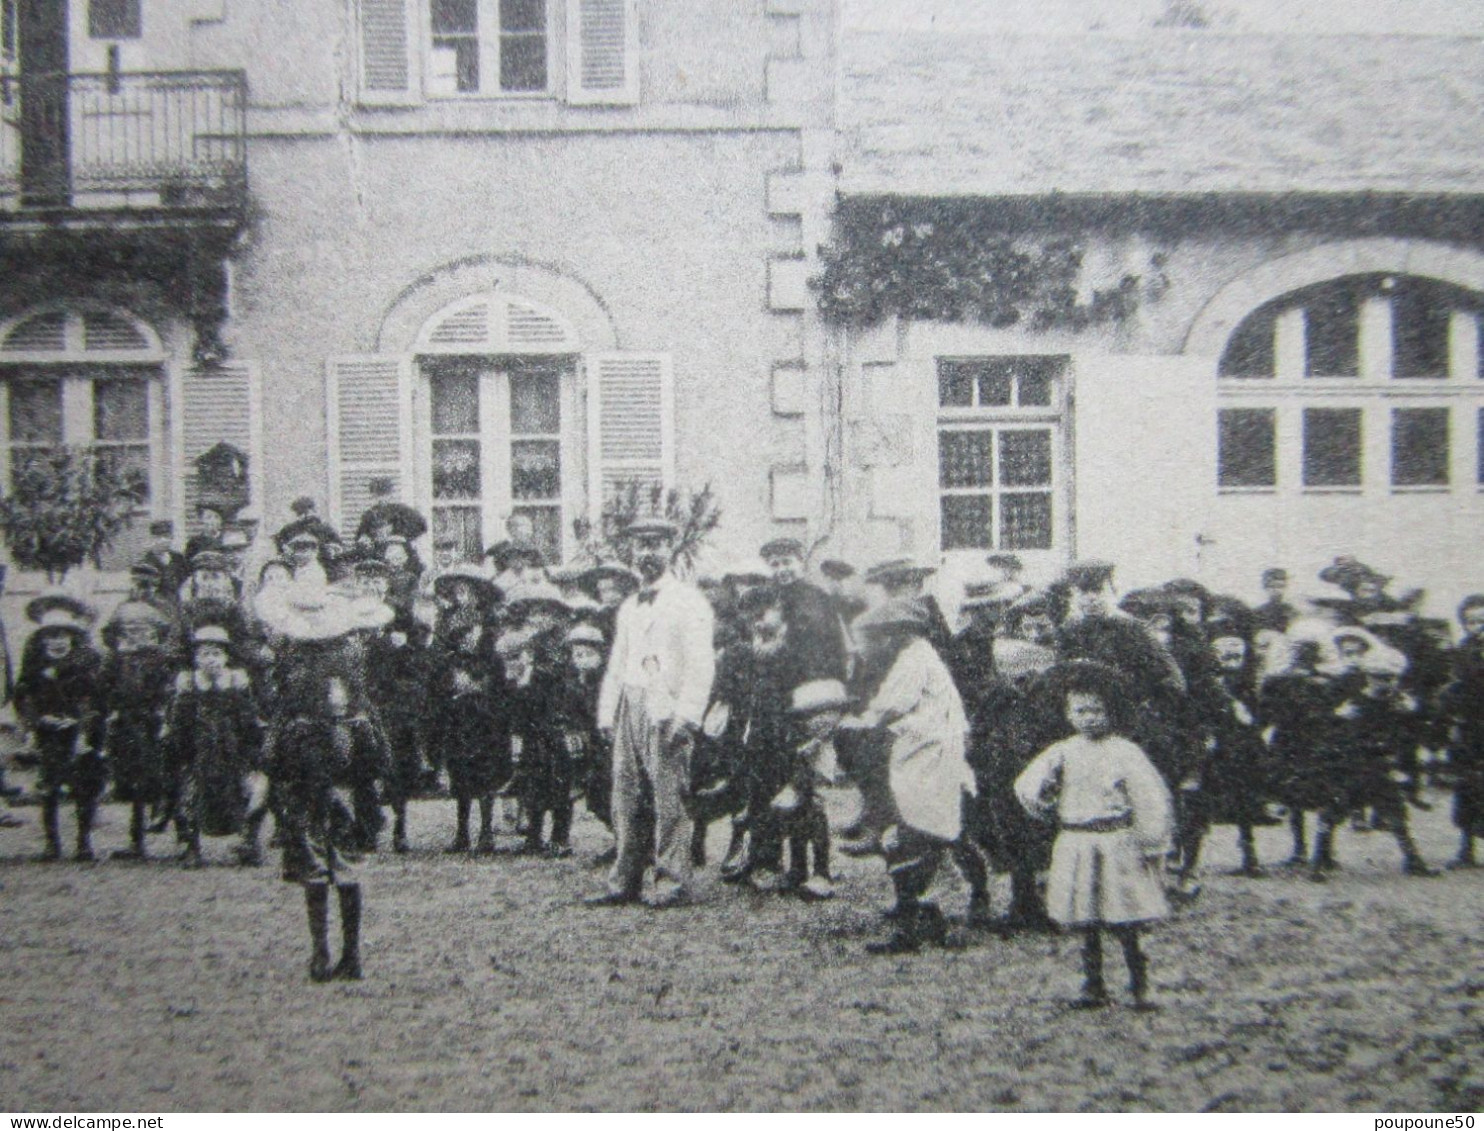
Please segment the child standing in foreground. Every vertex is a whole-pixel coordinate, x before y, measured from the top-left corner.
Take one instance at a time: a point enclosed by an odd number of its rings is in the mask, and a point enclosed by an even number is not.
[[[1064,667],[1062,687],[1068,722],[1077,733],[1044,749],[1014,782],[1015,795],[1031,814],[1058,820],[1047,891],[1047,911],[1054,921],[1082,932],[1084,984],[1073,1008],[1098,1008],[1108,1004],[1102,961],[1102,932],[1107,929],[1120,943],[1129,969],[1129,987],[1137,1009],[1150,1009],[1147,962],[1139,943],[1141,925],[1169,915],[1159,871],[1170,846],[1173,801],[1161,776],[1138,745],[1116,733],[1115,713],[1122,707],[1116,673],[1092,664],[1074,663]]]

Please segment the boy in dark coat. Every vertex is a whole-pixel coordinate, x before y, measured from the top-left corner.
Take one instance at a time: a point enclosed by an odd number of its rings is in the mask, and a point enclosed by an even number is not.
[[[852,705],[841,680],[825,679],[808,681],[794,688],[790,702],[790,780],[770,802],[770,814],[787,844],[788,870],[784,888],[807,900],[827,900],[836,895],[830,868],[830,827],[817,788],[820,782],[832,781],[839,774],[832,740],[845,712]]]
[[[201,837],[243,834],[237,857],[247,865],[261,862],[258,832],[266,800],[266,783],[261,776],[261,726],[250,680],[244,670],[231,666],[231,637],[224,626],[204,624],[193,632],[193,667],[177,675],[163,735],[179,780],[178,823],[186,843],[185,864],[198,867],[202,862]]]
[[[1338,804],[1320,812],[1314,878],[1323,879],[1325,870],[1316,865],[1328,853],[1334,833],[1345,816],[1371,807],[1378,827],[1392,832],[1402,853],[1404,875],[1429,877],[1437,873],[1425,863],[1411,835],[1407,813],[1409,796],[1415,789],[1419,770],[1416,753],[1421,722],[1418,700],[1399,686],[1407,664],[1404,657],[1392,649],[1372,649],[1360,658],[1360,681],[1351,683],[1345,699],[1336,709],[1333,740],[1346,761],[1346,784]]]
[[[1300,615],[1299,609],[1286,600],[1289,578],[1286,570],[1279,568],[1270,568],[1263,571],[1261,581],[1266,599],[1253,610],[1254,631],[1264,629],[1285,634],[1289,627]]]
[[[740,701],[732,705],[732,720],[742,728],[741,765],[746,814],[743,821],[748,847],[723,870],[723,879],[729,882],[750,881],[766,891],[786,886],[782,870],[782,837],[779,823],[770,808],[773,799],[788,781],[792,766],[788,710],[796,668],[788,652],[788,626],[778,594],[770,587],[752,591],[741,603],[740,611],[748,620],[750,640]]]
[[[422,785],[424,774],[425,727],[428,720],[427,699],[429,629],[414,618],[411,604],[393,604],[394,615],[391,622],[366,634],[364,641],[366,676],[369,695],[392,756],[384,784],[385,797],[393,811],[393,850],[399,854],[407,851],[406,823],[408,801]],[[354,568],[359,593],[381,602],[388,600],[389,568],[383,561],[374,559],[359,561]]]
[[[507,666],[507,690],[512,740],[519,750],[517,775],[520,801],[527,824],[523,852],[530,854],[545,853],[557,858],[571,856],[570,837],[578,766],[568,745],[563,716],[563,695],[568,609],[546,586],[532,587],[512,592],[508,608],[519,627],[520,646]],[[549,842],[542,844],[547,814],[551,817]]]
[[[128,600],[117,608],[102,632],[108,651],[101,674],[101,707],[104,723],[104,755],[113,776],[115,798],[130,805],[130,849],[114,852],[114,858],[142,860],[146,857],[146,835],[152,816],[169,812],[174,793],[171,768],[160,737],[175,672],[174,656],[164,646],[172,627],[170,619],[149,603]]]
[[[89,861],[95,859],[90,838],[98,801],[106,783],[106,767],[97,752],[100,660],[87,638],[94,613],[83,601],[57,592],[34,598],[27,606],[27,617],[39,626],[26,643],[14,695],[17,714],[33,735],[40,761],[38,788],[42,795],[46,848],[42,858],[49,861],[61,859],[60,808],[64,792],[73,800],[77,819],[76,860]]]
[[[565,637],[566,663],[561,674],[558,711],[564,744],[577,766],[576,780],[580,782],[588,811],[611,830],[610,806],[612,775],[612,753],[610,745],[597,725],[597,704],[606,656],[606,640],[597,625],[581,623],[571,629]]]
[[[1237,826],[1241,865],[1239,874],[1255,878],[1264,875],[1256,853],[1254,829],[1263,816],[1263,804],[1267,790],[1267,750],[1262,737],[1262,726],[1246,622],[1226,621],[1212,629],[1211,651],[1218,667],[1218,698],[1206,707],[1203,720],[1209,734],[1207,752],[1195,795],[1186,799],[1191,830],[1182,854],[1180,876],[1183,882],[1191,876],[1199,857],[1201,845],[1212,824],[1233,823]]]
[[[1027,594],[1005,610],[995,641],[993,677],[975,698],[975,708],[970,717],[969,759],[979,791],[967,810],[968,830],[996,869],[1010,873],[1011,901],[1007,915],[1000,924],[1004,931],[1052,929],[1036,879],[1049,865],[1052,836],[1041,822],[1031,819],[1014,795],[1013,782],[1042,749],[1070,733],[1059,688],[1048,685],[1045,676],[1054,664],[1055,601],[1045,594]]]
[[[1293,850],[1284,867],[1300,868],[1309,864],[1304,813],[1338,806],[1344,767],[1337,759],[1334,712],[1344,697],[1344,689],[1320,667],[1322,652],[1318,641],[1291,641],[1291,651],[1283,667],[1261,684],[1258,713],[1267,727],[1274,797],[1288,808]],[[1316,867],[1333,868],[1332,856],[1316,857]]]
[[[1457,611],[1464,635],[1451,656],[1451,681],[1441,696],[1441,714],[1450,727],[1448,757],[1455,792],[1452,819],[1460,835],[1459,854],[1448,864],[1452,868],[1478,868],[1474,840],[1484,836],[1484,594],[1473,594],[1464,599]]]
[[[505,667],[496,649],[496,636],[488,621],[499,591],[472,566],[454,566],[435,581],[435,593],[443,604],[430,649],[429,701],[439,706],[431,721],[430,757],[447,771],[450,789],[456,802],[456,833],[448,853],[466,853],[471,847],[469,824],[474,803],[478,802],[481,825],[476,850],[486,854],[494,852],[493,807],[496,792],[511,780],[512,764]]]
[[[788,648],[798,684],[813,680],[844,680],[846,673],[846,647],[843,630],[833,602],[827,594],[807,581],[804,574],[804,548],[797,539],[783,538],[770,541],[761,548],[760,556],[771,572],[771,582],[788,628]]]
[[[286,678],[272,760],[274,778],[282,787],[285,825],[284,879],[303,885],[312,947],[308,974],[313,982],[361,979],[360,937],[363,901],[358,869],[360,847],[352,806],[352,790],[359,781],[384,775],[389,757],[381,733],[360,704],[353,703],[352,682],[339,673],[308,664]],[[343,943],[339,962],[331,967],[328,940],[328,899],[331,886],[337,891]]]

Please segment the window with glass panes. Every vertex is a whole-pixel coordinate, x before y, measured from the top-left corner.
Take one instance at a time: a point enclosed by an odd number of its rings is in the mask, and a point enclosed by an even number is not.
[[[938,479],[941,548],[946,551],[972,549],[1051,550],[1057,541],[1059,475],[1056,462],[1061,427],[1059,406],[1067,359],[1050,356],[938,358]]]
[[[159,395],[156,370],[146,367],[91,367],[60,371],[39,368],[10,370],[3,378],[5,469],[12,483],[32,463],[65,446],[86,446],[98,454],[99,462],[129,487],[143,509],[151,503],[152,438],[150,397]]]
[[[1218,487],[1225,492],[1298,490],[1356,492],[1376,488],[1398,492],[1446,490],[1470,478],[1470,467],[1453,467],[1475,444],[1474,417],[1484,399],[1480,316],[1484,311],[1484,295],[1437,279],[1400,275],[1365,274],[1334,279],[1298,290],[1264,304],[1241,322],[1229,337],[1219,364]]]
[[[545,93],[550,86],[549,0],[427,0],[430,36],[427,81],[429,95],[504,95]]]
[[[434,538],[454,537],[465,557],[475,560],[486,546],[504,536],[505,524],[512,515],[523,515],[532,525],[534,542],[553,561],[562,556],[564,489],[563,381],[571,367],[562,361],[529,361],[492,358],[424,358],[421,367],[427,381],[428,429],[427,465]]]

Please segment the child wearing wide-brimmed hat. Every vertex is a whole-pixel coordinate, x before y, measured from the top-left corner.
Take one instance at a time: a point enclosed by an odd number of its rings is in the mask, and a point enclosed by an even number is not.
[[[509,783],[512,770],[509,706],[504,662],[497,649],[492,617],[504,593],[471,565],[455,565],[436,578],[435,593],[441,607],[429,652],[429,701],[439,706],[432,718],[429,739],[429,761],[447,772],[449,786],[456,803],[456,832],[446,851],[451,854],[467,853],[471,849],[470,818],[477,801],[481,824],[475,849],[485,854],[494,853],[493,813],[496,792]]]
[[[98,752],[98,705],[100,658],[89,642],[89,631],[95,615],[90,605],[69,594],[53,591],[30,600],[25,613],[37,627],[25,646],[14,694],[15,710],[33,736],[39,757],[38,789],[41,794],[46,843],[43,859],[57,860],[61,858],[60,808],[64,793],[72,799],[77,818],[76,860],[94,860],[90,837],[98,801],[106,782],[106,768]]]
[[[174,781],[159,737],[175,673],[173,653],[169,647],[173,621],[156,606],[145,601],[131,600],[123,602],[111,615],[101,634],[108,652],[101,675],[100,707],[104,720],[103,751],[112,773],[114,799],[130,805],[130,848],[113,853],[115,858],[142,860],[146,855],[146,834],[152,820],[169,820]]]
[[[1142,749],[1120,734],[1128,697],[1117,672],[1090,662],[1071,662],[1055,672],[1073,736],[1052,744],[1039,754],[1014,782],[1015,794],[1030,813],[1057,820],[1059,830],[1053,850],[1046,899],[1050,918],[1082,933],[1084,984],[1074,1008],[1095,1008],[1108,1004],[1102,961],[1102,932],[1107,929],[1120,943],[1128,965],[1131,991],[1137,1008],[1150,1007],[1147,961],[1138,941],[1142,925],[1169,915],[1162,880],[1162,865],[1170,847],[1173,819],[1170,791]]]

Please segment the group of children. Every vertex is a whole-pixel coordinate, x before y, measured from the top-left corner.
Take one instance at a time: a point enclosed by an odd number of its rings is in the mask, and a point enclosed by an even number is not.
[[[970,924],[989,922],[989,868],[1011,874],[1010,926],[1062,925],[1084,932],[1084,1006],[1104,1004],[1100,930],[1110,929],[1126,954],[1135,1003],[1147,1002],[1149,982],[1138,927],[1167,913],[1165,865],[1190,899],[1202,840],[1213,824],[1236,824],[1246,873],[1261,875],[1252,830],[1278,801],[1293,815],[1294,854],[1320,879],[1334,868],[1333,837],[1351,816],[1396,835],[1409,874],[1430,874],[1406,828],[1422,776],[1418,750],[1447,749],[1454,770],[1461,867],[1472,863],[1482,817],[1484,597],[1464,602],[1464,641],[1449,653],[1374,571],[1342,558],[1330,577],[1348,596],[1300,612],[1274,573],[1269,602],[1253,609],[1184,581],[1112,599],[1112,567],[1081,562],[1046,592],[1019,585],[1014,559],[992,556],[995,579],[969,589],[957,634],[923,586],[932,569],[897,560],[869,570],[866,601],[844,562],[823,563],[824,588],[804,579],[802,546],[785,539],[768,544],[762,564],[732,570],[707,590],[717,613],[718,672],[692,770],[697,862],[709,820],[732,822],[723,878],[821,900],[832,897],[831,850],[883,856],[896,893],[890,934],[871,949],[900,954],[947,937],[946,919],[925,897],[941,862],[952,859],[970,886]],[[497,803],[510,800],[522,851],[569,856],[575,800],[607,822],[612,740],[597,724],[597,701],[617,608],[640,584],[618,561],[550,573],[527,540],[502,542],[480,569],[441,539],[426,571],[395,524],[371,522],[354,548],[327,555],[335,532],[309,512],[284,528],[251,587],[219,544],[204,544],[166,585],[160,563],[139,563],[136,592],[111,615],[93,649],[91,609],[60,592],[35,599],[14,702],[33,739],[48,858],[60,858],[62,800],[76,808],[78,859],[92,859],[91,824],[108,782],[130,813],[130,857],[144,858],[149,834],[173,825],[187,863],[201,862],[203,837],[237,836],[241,863],[260,863],[262,827],[272,814],[287,877],[305,887],[316,981],[360,976],[358,858],[379,845],[383,804],[392,810],[392,849],[408,850],[408,801],[445,785],[454,802],[450,853],[494,853]],[[819,786],[848,781],[861,791],[861,816],[834,846]],[[330,886],[337,889],[345,947],[332,965],[327,941]],[[1303,812],[1317,812],[1311,860]]]

